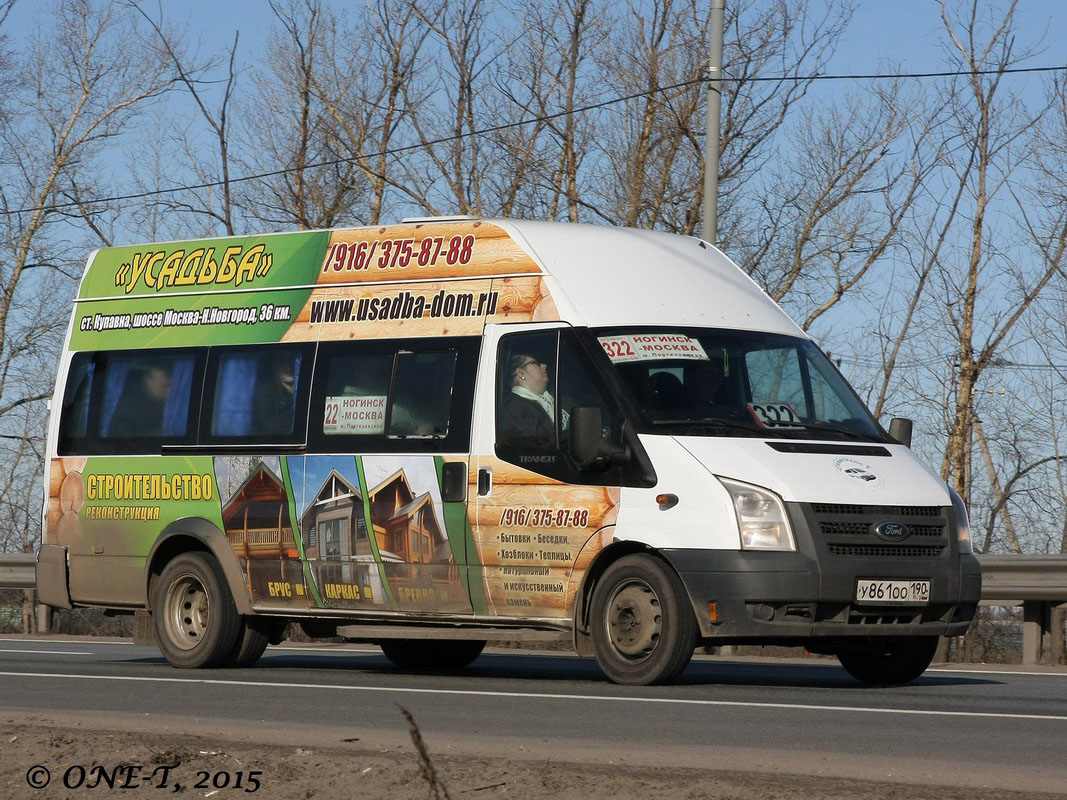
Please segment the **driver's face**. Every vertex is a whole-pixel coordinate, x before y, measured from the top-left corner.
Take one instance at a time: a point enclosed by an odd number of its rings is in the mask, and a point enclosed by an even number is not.
[[[547,389],[549,377],[547,365],[531,357],[524,365],[517,370],[519,380],[519,384],[536,394],[541,394]]]

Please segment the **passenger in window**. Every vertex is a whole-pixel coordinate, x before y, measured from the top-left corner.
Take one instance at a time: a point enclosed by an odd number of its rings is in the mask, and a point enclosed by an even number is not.
[[[287,435],[292,433],[295,407],[295,377],[294,358],[290,355],[283,355],[275,358],[266,364],[266,374],[258,379],[253,404],[253,435]]]
[[[511,447],[544,449],[555,445],[556,400],[548,390],[549,374],[548,365],[528,353],[512,356],[508,364],[511,386],[502,403],[500,435],[501,443]],[[569,415],[565,410],[561,415],[564,429],[568,427]]]
[[[125,386],[111,418],[108,435],[114,437],[159,437],[162,432],[165,405],[171,388],[171,374],[169,370],[159,366],[149,366],[142,370],[131,370],[127,378]]]

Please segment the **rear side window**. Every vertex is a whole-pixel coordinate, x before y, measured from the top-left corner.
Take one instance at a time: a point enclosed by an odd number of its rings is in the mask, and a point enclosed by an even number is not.
[[[201,442],[231,444],[299,444],[304,442],[307,416],[307,399],[310,387],[314,347],[308,345],[268,345],[212,349],[204,400],[209,401]]]
[[[142,453],[158,453],[164,444],[186,444],[195,441],[202,360],[196,352],[139,350],[76,354],[72,360],[64,393],[60,427],[59,454]]]
[[[320,343],[309,425],[309,448],[317,452],[460,452],[469,449],[470,427],[479,339],[453,338]]]

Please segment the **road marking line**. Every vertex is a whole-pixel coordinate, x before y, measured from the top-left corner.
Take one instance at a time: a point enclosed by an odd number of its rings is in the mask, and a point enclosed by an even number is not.
[[[50,644],[57,644],[57,642],[47,639],[11,639],[3,637],[0,642],[18,642],[22,644],[45,644],[46,642]],[[78,644],[122,644],[123,646],[132,647],[134,642],[103,642],[93,641],[85,642],[79,641]]]
[[[944,674],[990,675],[1006,675],[1032,677],[1067,677],[1067,672],[1039,672],[1019,671],[997,670],[977,670],[942,668],[927,668],[926,673],[933,672]]]
[[[328,686],[281,682],[155,677],[89,675],[48,673],[0,672],[1,677],[52,678],[145,682],[191,683],[209,685],[295,689],[357,691],[398,693],[436,694],[509,698],[604,701],[730,707],[778,709],[954,717],[1041,720],[1067,722],[1067,715],[1052,715],[959,711],[937,711],[924,709],[877,708],[805,704],[765,703],[675,698],[660,698],[489,691],[341,685]]]
[[[82,652],[78,651],[56,651],[32,649],[18,649],[0,648],[0,654],[7,653],[34,653],[47,654],[70,655],[91,655],[94,653],[87,651]]]

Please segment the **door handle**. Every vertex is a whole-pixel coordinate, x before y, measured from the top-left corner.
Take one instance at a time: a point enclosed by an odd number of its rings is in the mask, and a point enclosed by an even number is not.
[[[477,490],[479,496],[485,496],[490,493],[492,485],[492,473],[490,469],[486,468],[480,468],[478,472]]]

